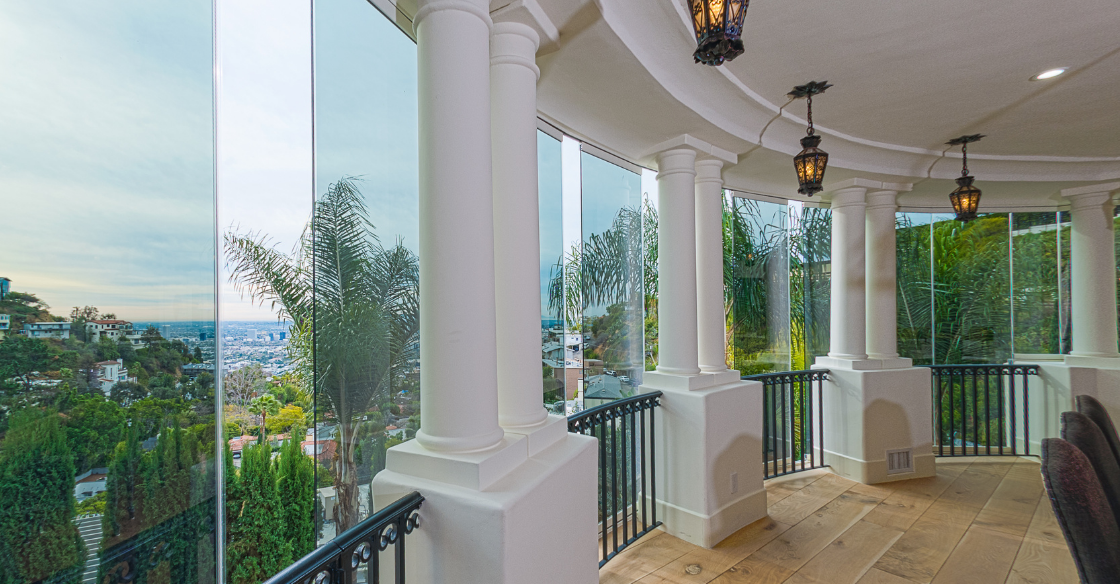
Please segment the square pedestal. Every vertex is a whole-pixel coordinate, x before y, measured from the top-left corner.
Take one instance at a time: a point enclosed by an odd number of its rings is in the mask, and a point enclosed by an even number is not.
[[[725,372],[720,374],[703,374],[695,376],[646,375],[642,391],[662,390],[661,407],[656,410],[657,430],[656,443],[657,510],[665,531],[692,544],[710,548],[749,523],[766,516],[766,493],[763,487],[762,432],[762,387],[760,383],[740,381],[738,372]],[[692,377],[701,379],[670,379]],[[725,381],[717,385],[712,381]]]
[[[871,484],[930,476],[935,474],[935,462],[932,447],[931,373],[928,368],[914,368],[875,370],[829,367],[829,381],[825,382],[823,400],[825,461],[836,474],[866,484]],[[910,450],[913,472],[888,474],[887,451]],[[822,358],[814,368],[820,368],[825,363]]]
[[[406,568],[410,582],[472,584],[593,584],[598,582],[597,439],[570,433],[481,490],[439,480],[401,473],[391,466],[373,478],[374,504],[380,509],[412,491],[418,491],[426,498],[419,512],[421,526],[407,538]]]

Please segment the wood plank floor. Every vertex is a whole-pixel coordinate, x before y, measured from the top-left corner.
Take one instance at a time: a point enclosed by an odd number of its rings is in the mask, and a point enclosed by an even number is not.
[[[964,457],[938,460],[936,477],[868,486],[839,477],[823,469],[767,481],[769,516],[746,527],[709,551],[656,530],[618,555],[600,570],[600,584],[740,584],[744,583],[843,584],[1009,583],[1077,584],[1077,573],[1041,483],[1038,459],[1009,457]]]

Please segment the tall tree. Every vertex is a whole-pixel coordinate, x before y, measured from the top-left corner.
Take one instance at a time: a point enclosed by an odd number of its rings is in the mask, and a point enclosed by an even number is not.
[[[11,335],[0,342],[0,379],[15,377],[19,378],[24,386],[25,390],[31,391],[30,381],[27,376],[34,371],[46,370],[54,358],[49,344],[45,340],[16,335]]]
[[[271,460],[271,448],[266,444],[259,444],[243,449],[242,464],[239,474],[241,505],[232,515],[227,548],[227,564],[230,568],[229,579],[230,584],[257,584],[269,578],[292,562],[292,543],[285,538],[286,532],[282,522],[284,516],[277,486],[276,470]]]
[[[232,282],[256,301],[280,308],[281,318],[293,321],[290,347],[301,371],[315,371],[314,389],[339,422],[338,451],[333,466],[338,501],[333,513],[340,532],[357,523],[359,498],[355,454],[357,417],[378,401],[389,400],[391,371],[405,371],[408,361],[415,356],[419,337],[419,284],[418,257],[399,242],[392,248],[383,248],[374,233],[363,198],[353,179],[345,178],[333,184],[316,204],[309,230],[304,233],[299,246],[290,256],[273,248],[265,234],[226,234],[225,245],[230,258]]]
[[[119,443],[116,447],[113,459],[110,466],[106,484],[107,494],[106,510],[102,520],[104,533],[110,536],[119,535],[125,522],[134,520],[136,516],[138,489],[142,488],[140,474],[141,460],[143,453],[140,446],[138,427],[133,426],[128,429],[125,442]]]
[[[15,416],[3,441],[0,457],[0,538],[10,557],[10,566],[15,572],[8,575],[9,582],[22,584],[40,581],[59,572],[78,568],[85,558],[85,551],[73,520],[75,512],[73,455],[69,447],[58,415],[54,413],[25,412]],[[73,573],[74,584],[80,579],[80,568]]]
[[[298,427],[293,428],[292,437],[283,444],[279,459],[279,481],[278,488],[282,511],[281,518],[286,540],[291,543],[294,558],[301,558],[315,549],[314,496],[314,460],[304,454],[300,446],[300,438],[297,433],[302,433],[302,428]]]

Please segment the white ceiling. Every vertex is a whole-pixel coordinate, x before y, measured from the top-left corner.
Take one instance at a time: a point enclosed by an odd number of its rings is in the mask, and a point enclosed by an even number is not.
[[[798,100],[779,113],[792,86],[825,78],[836,86],[814,101],[814,116],[824,140],[821,147],[832,154],[827,183],[855,177],[917,184],[907,197],[916,204],[943,204],[960,170],[959,154],[943,155],[946,140],[969,132],[989,135],[970,149],[970,164],[979,186],[993,182],[1008,183],[984,190],[992,203],[1054,205],[1060,188],[1120,178],[1120,7],[1115,0],[1075,0],[1063,2],[1036,0],[754,0],[748,10],[744,35],[746,54],[718,69],[692,63],[695,42],[682,0],[538,0],[560,35],[555,50],[540,56],[539,106],[542,117],[576,136],[630,160],[653,166],[650,148],[686,133],[740,156],[724,173],[731,188],[793,198],[796,188],[789,156],[801,148],[797,141],[804,133],[804,103]],[[1048,81],[1029,81],[1030,76],[1056,66],[1070,67],[1069,73]]]

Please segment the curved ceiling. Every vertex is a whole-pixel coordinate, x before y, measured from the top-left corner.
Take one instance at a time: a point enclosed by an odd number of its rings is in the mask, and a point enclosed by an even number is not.
[[[1060,3],[1037,0],[848,0],[753,1],[748,10],[744,35],[746,54],[720,68],[693,64],[695,42],[683,0],[538,0],[559,31],[559,41],[537,60],[542,70],[538,101],[542,116],[572,134],[629,159],[652,165],[651,148],[686,133],[737,155],[740,162],[724,171],[729,187],[796,199],[789,156],[801,148],[797,141],[804,133],[804,103],[787,103],[786,93],[795,85],[824,78],[836,85],[813,103],[816,123],[831,156],[829,182],[855,177],[917,184],[909,198],[918,204],[928,190],[931,204],[942,205],[960,170],[959,152],[945,153],[944,141],[967,132],[989,135],[970,149],[970,165],[979,181],[1003,181],[1008,203],[1054,204],[1060,188],[1120,178],[1120,19],[1114,0],[1082,0]],[[1030,76],[1057,65],[1071,70],[1049,81],[1029,81]]]

